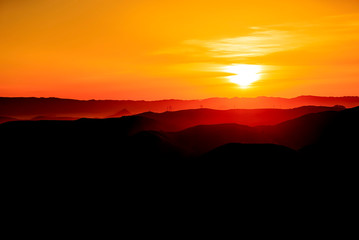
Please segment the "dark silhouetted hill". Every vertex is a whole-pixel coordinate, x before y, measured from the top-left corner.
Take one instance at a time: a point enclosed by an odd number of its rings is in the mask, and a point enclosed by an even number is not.
[[[0,116],[0,124],[6,122],[13,121],[17,121],[18,119],[10,117],[6,117]]]
[[[344,207],[349,201],[353,201],[357,184],[359,133],[359,107],[340,111],[330,111],[311,113],[271,126],[247,126],[234,123],[196,126],[175,132],[165,132],[172,126],[165,126],[158,120],[142,115],[126,116],[119,118],[66,120],[13,121],[0,124],[0,134],[1,166],[5,187],[12,190],[10,199],[18,206],[34,206],[34,202],[42,204],[49,201],[49,209],[59,206],[70,199],[70,205],[81,206],[91,198],[96,205],[107,206],[110,198],[117,203],[109,206],[108,212],[119,202],[124,206],[151,208],[157,203],[166,204],[171,199],[177,199],[176,204],[168,203],[169,208],[181,206],[183,202],[196,202],[195,207],[200,206],[210,198],[214,204],[227,204],[228,199],[239,203],[244,197],[256,207],[263,205],[273,210],[273,206],[283,205],[301,211],[312,207],[315,211],[324,204],[323,212],[327,211],[341,199]],[[52,198],[61,200],[61,204],[53,204]],[[88,211],[91,207],[85,207],[84,213]],[[208,204],[205,210],[212,209]],[[332,200],[328,205],[328,199]]]
[[[184,153],[181,148],[179,148],[173,144],[172,144],[167,135],[160,132],[154,131],[143,131],[131,136],[126,143],[127,146],[125,150],[127,156],[130,156],[130,159],[138,159],[143,160],[149,165],[153,164],[159,159],[163,160],[166,159],[166,161],[160,163],[168,166],[173,161],[179,160],[182,157],[184,157]]]
[[[319,136],[316,141],[312,142],[311,145],[307,146],[301,150],[306,158],[323,159],[330,159],[341,160],[348,163],[349,165],[358,164],[359,156],[358,158],[359,136],[359,107],[348,109],[344,111],[333,114],[326,119],[325,126],[319,127]]]
[[[274,145],[260,145],[256,151],[256,144],[273,144],[285,146],[299,151],[299,155],[307,159],[317,158],[329,159],[333,157],[338,159],[343,158],[356,160],[356,152],[359,145],[359,120],[359,107],[340,111],[329,111],[309,114],[271,126],[263,126],[253,127],[231,123],[211,125],[201,125],[174,132],[167,132],[162,130],[170,127],[164,126],[156,120],[142,116],[127,116],[119,118],[99,119],[81,119],[74,121],[58,121],[50,120],[28,121],[14,121],[0,124],[1,148],[7,159],[36,159],[43,161],[84,161],[106,159],[119,163],[128,163],[135,159],[140,162],[145,160],[148,164],[155,160],[168,161],[172,159],[191,159],[205,154],[219,157],[223,149],[229,153],[222,157],[229,157],[237,151],[245,153],[254,158],[260,158],[264,154],[275,155]],[[212,150],[229,143],[242,143],[234,148],[228,146],[212,152]],[[282,149],[287,149],[283,147],[276,147]]]
[[[183,130],[183,131],[168,133],[167,134],[169,141],[171,141],[173,145],[179,146],[188,155],[192,155],[197,156],[205,153],[213,149],[225,144],[230,143],[267,143],[272,141],[269,139],[254,128],[249,126],[234,124],[220,124],[218,125],[205,125],[197,126]]]
[[[125,192],[132,196],[136,196],[145,188],[144,199],[152,194],[155,188],[160,186],[161,196],[167,196],[169,191],[174,190],[174,197],[182,196],[177,190],[189,192],[189,197],[204,191],[211,192],[215,189],[237,194],[244,188],[253,194],[263,191],[263,199],[271,194],[277,194],[288,197],[288,190],[295,199],[305,196],[317,196],[323,192],[342,191],[352,192],[357,181],[359,134],[359,107],[340,111],[331,111],[308,114],[276,125],[251,127],[234,123],[196,126],[176,132],[165,132],[161,123],[153,119],[138,115],[104,119],[82,119],[71,121],[41,120],[37,121],[14,121],[0,124],[0,135],[1,165],[9,186],[18,192],[19,186],[27,186],[32,192],[35,186],[42,186],[41,191],[46,194],[57,186],[62,186],[76,193],[83,190],[85,184],[90,193],[94,187],[116,194]]]
[[[91,151],[95,151],[94,156],[103,155],[110,156],[116,148],[121,152],[132,148],[132,155],[139,154],[147,155],[148,149],[160,149],[157,152],[166,152],[166,148],[171,149],[172,153],[177,151],[186,156],[198,156],[227,143],[276,144],[298,150],[310,145],[337,146],[341,149],[345,146],[354,146],[357,142],[355,135],[358,131],[357,121],[358,117],[357,108],[340,111],[329,111],[309,114],[271,126],[261,126],[253,127],[232,123],[194,126],[177,132],[169,132],[164,130],[173,128],[170,121],[156,120],[144,115],[125,116],[120,118],[98,119],[81,119],[74,121],[56,121],[50,120],[28,121],[16,121],[4,123],[0,125],[1,142],[2,146],[7,146],[14,149],[23,147],[32,152],[43,150],[45,156],[49,151],[49,156],[56,156],[55,152],[62,152],[58,150],[52,152],[51,149],[62,148],[66,149],[68,145],[73,150],[77,145],[84,155],[88,155],[92,158]],[[27,155],[26,151],[14,151],[14,154]],[[131,151],[126,155],[120,155],[124,158],[131,156]],[[199,111],[211,112],[212,110],[203,109]],[[156,142],[161,144],[151,147]],[[147,148],[143,153],[142,148]],[[149,140],[139,140],[144,138]],[[181,122],[186,121],[182,118]]]
[[[265,176],[269,177],[272,179],[281,176],[286,176],[288,180],[294,177],[298,177],[298,175],[293,176],[301,170],[298,153],[291,149],[283,146],[271,144],[252,144],[230,143],[216,148],[201,156],[198,160],[203,165],[206,172],[228,174],[246,176],[251,178],[256,177],[260,179]],[[285,179],[279,179],[282,181]]]
[[[37,116],[30,119],[31,120],[37,121],[42,120],[76,120],[79,118],[73,117],[64,117],[48,116]]]
[[[300,149],[309,145],[316,144],[327,145],[329,153],[335,149],[343,149],[345,145],[350,146],[357,145],[359,141],[356,135],[358,133],[359,107],[348,109],[341,111],[331,111],[308,114],[295,119],[291,120],[272,126],[256,127],[262,131],[273,139],[275,143],[284,145],[294,149]],[[329,146],[333,146],[335,148],[329,148]]]
[[[262,164],[267,164],[269,165],[279,161],[286,161],[279,163],[285,165],[288,160],[292,160],[298,158],[297,152],[292,149],[283,146],[272,144],[251,144],[233,143],[229,143],[216,148],[203,155],[201,161],[215,161],[219,165],[225,164],[223,165],[232,164],[230,163],[232,160],[234,165],[252,165],[254,166],[259,163]]]
[[[307,145],[312,144],[316,142],[322,137],[323,132],[331,122],[331,120],[339,113],[335,111],[327,111],[329,112],[313,113],[309,114],[290,120],[284,122],[273,126],[260,126],[256,128],[269,136],[270,136],[274,143],[281,144],[294,149],[299,149]]]
[[[113,146],[118,146],[119,149],[124,148],[124,143],[128,142],[128,137],[142,131],[153,130],[160,130],[160,126],[153,120],[138,116],[128,116],[120,118],[98,119],[81,119],[74,121],[56,121],[52,120],[30,121],[19,121],[7,122],[0,125],[1,145],[3,149],[13,150],[9,156],[22,157],[32,156],[32,153],[38,152],[41,156],[48,156],[48,158],[71,158],[75,155],[92,158],[94,156],[107,155],[110,153],[106,149],[114,150]]]
[[[123,109],[119,111],[114,114],[113,114],[107,117],[110,118],[117,118],[130,115],[132,114],[126,109]]]
[[[314,106],[304,106],[299,108],[289,109],[237,109],[225,110],[203,109],[194,109],[171,112],[158,113],[148,112],[138,115],[156,120],[161,124],[168,127],[167,129],[161,128],[165,131],[179,131],[191,127],[199,125],[208,125],[232,123],[251,126],[264,125],[273,125],[292,119],[299,117],[306,114],[328,111],[340,111],[346,108],[339,106],[330,107]]]
[[[359,106],[359,97],[328,97],[302,96],[301,97],[291,98],[260,97],[256,98],[214,98],[199,100],[170,100],[148,101],[116,100],[80,100],[53,98],[12,98],[0,97],[0,116],[5,116],[23,119],[30,119],[37,116],[77,117],[104,118],[117,113],[119,109],[126,109],[133,114],[136,114],[150,111],[155,112],[176,111],[188,109],[208,108],[221,110],[236,109],[251,109],[274,108],[284,109],[301,107],[305,105],[322,106],[328,106],[341,105],[347,107],[352,107]]]

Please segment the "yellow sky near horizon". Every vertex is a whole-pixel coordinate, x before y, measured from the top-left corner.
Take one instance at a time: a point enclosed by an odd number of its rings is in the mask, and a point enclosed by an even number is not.
[[[274,0],[270,1],[260,0],[243,1],[239,0],[186,0],[178,1],[150,0],[0,0],[0,96],[24,96],[61,97],[83,99],[144,99],[148,100],[173,98],[186,99],[195,99],[213,97],[245,97],[268,96],[293,97],[300,95],[342,96],[347,95],[359,95],[359,2],[355,0],[312,0],[294,1]],[[260,66],[260,78],[244,88],[230,80],[235,71],[254,68],[245,66]]]

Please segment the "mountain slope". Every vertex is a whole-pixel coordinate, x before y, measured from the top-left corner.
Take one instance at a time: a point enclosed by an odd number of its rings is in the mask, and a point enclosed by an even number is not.
[[[0,97],[0,116],[5,116],[23,119],[29,119],[38,116],[78,117],[90,117],[103,118],[112,115],[122,109],[126,109],[133,114],[136,114],[151,111],[153,112],[176,111],[187,109],[209,108],[214,109],[250,109],[273,108],[285,109],[301,107],[305,105],[326,106],[342,105],[346,107],[352,107],[359,106],[359,97],[328,97],[302,96],[301,97],[291,98],[260,97],[256,98],[214,98],[199,100],[171,100],[149,101],[113,100],[82,100],[51,98],[10,98]]]
[[[148,112],[138,115],[156,120],[161,124],[169,128],[161,128],[165,131],[179,131],[191,127],[199,125],[208,125],[232,123],[251,126],[264,125],[273,125],[292,119],[299,117],[306,114],[328,111],[340,111],[346,108],[339,106],[331,107],[308,106],[291,109],[237,109],[225,110],[203,109],[196,109],[159,113]]]
[[[277,144],[297,150],[301,149],[303,156],[317,155],[329,156],[331,152],[338,155],[342,152],[354,154],[359,144],[359,107],[340,111],[329,111],[309,114],[271,126],[264,126],[252,127],[233,123],[209,125],[201,125],[174,132],[167,132],[162,129],[169,129],[173,126],[167,126],[154,119],[138,115],[106,119],[82,119],[74,121],[17,121],[0,124],[0,145],[3,151],[11,152],[10,156],[17,157],[33,156],[35,154],[42,158],[68,158],[85,156],[92,158],[115,155],[119,152],[118,158],[128,158],[132,155],[143,156],[150,152],[155,155],[156,151],[167,153],[167,147],[172,155],[198,156],[228,143]]]
[[[229,143],[269,143],[273,141],[264,135],[259,132],[254,128],[248,126],[235,124],[219,124],[217,125],[204,125],[192,127],[178,132],[167,133],[168,138],[171,143],[182,148],[187,154],[192,155],[200,155],[222,145]]]

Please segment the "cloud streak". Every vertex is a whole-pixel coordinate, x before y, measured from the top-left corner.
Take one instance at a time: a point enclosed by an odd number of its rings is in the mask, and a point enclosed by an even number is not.
[[[296,51],[302,48],[314,48],[333,43],[337,43],[346,40],[354,40],[359,39],[359,14],[348,14],[342,15],[324,17],[312,22],[291,22],[275,25],[265,25],[248,27],[253,31],[236,37],[212,39],[195,39],[185,40],[180,44],[171,48],[156,51],[154,55],[167,55],[186,56],[186,59],[191,59],[195,61],[207,59],[207,61],[243,61],[269,55],[275,53]]]
[[[232,38],[226,38],[214,40],[190,40],[183,42],[187,45],[198,47],[203,47],[207,49],[210,56],[218,58],[242,58],[263,56],[271,53],[290,50],[299,47],[300,45],[298,41],[295,41],[296,37],[291,33],[287,31],[277,30],[266,30],[262,31],[256,31],[249,35]]]

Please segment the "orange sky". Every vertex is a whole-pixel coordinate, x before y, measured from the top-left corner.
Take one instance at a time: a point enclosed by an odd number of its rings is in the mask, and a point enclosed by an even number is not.
[[[293,97],[300,95],[329,95],[334,96],[359,95],[359,0],[303,0],[299,1],[281,0],[183,0],[179,1],[153,0],[0,0],[0,96],[14,96],[61,97],[81,99],[144,99],[148,100],[173,98],[192,99],[215,97],[245,97],[268,96]],[[226,70],[239,66],[255,65],[261,68],[260,79],[244,89],[229,80],[234,73]]]

